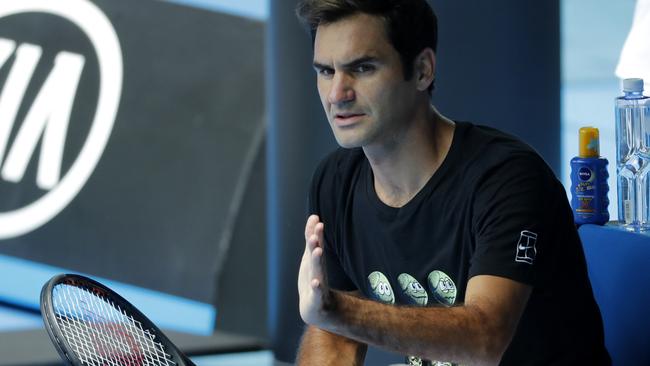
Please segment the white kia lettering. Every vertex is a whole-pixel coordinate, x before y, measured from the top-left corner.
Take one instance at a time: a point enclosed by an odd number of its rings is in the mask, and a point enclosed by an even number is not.
[[[89,123],[91,127],[78,155],[73,161],[69,169],[62,175],[61,166],[70,116],[77,88],[85,63],[85,58],[78,54],[62,51],[54,58],[54,65],[40,89],[13,141],[9,147],[9,136],[14,126],[17,113],[42,52],[39,46],[25,43],[17,46],[13,40],[0,39],[0,68],[15,53],[15,58],[0,95],[0,177],[10,182],[22,181],[28,163],[39,141],[41,145],[36,182],[37,186],[47,191],[43,196],[25,206],[10,211],[0,212],[0,239],[15,237],[29,232],[48,222],[69,204],[83,187],[95,168],[102,155],[111,133],[119,105],[122,86],[123,69],[121,48],[116,34],[109,20],[96,5],[87,0],[54,1],[48,0],[22,0],[18,1],[0,1],[0,19],[13,15],[33,13],[47,13],[71,22],[87,36],[96,54],[99,68],[99,90],[95,115]]]
[[[59,181],[62,161],[70,115],[85,60],[83,56],[65,51],[59,53],[54,60],[54,66],[33,103],[18,133],[12,148],[8,154],[1,173],[3,179],[12,182],[21,182],[30,159],[42,134],[43,138],[37,175],[37,184],[40,189],[51,190]],[[15,98],[8,98],[5,104],[3,96],[10,96],[14,90],[23,95],[27,85],[25,81],[30,79],[41,54],[40,47],[23,43],[16,52],[16,59],[0,97],[0,158],[1,163],[9,136],[20,101]],[[5,42],[9,40],[0,39]]]
[[[32,75],[41,56],[41,48],[30,44],[24,44],[16,52],[16,60],[13,67],[10,72],[0,95],[0,162],[4,161],[3,160],[9,137],[15,118]],[[0,38],[0,67],[5,64],[8,58],[14,53],[16,46],[15,41]]]

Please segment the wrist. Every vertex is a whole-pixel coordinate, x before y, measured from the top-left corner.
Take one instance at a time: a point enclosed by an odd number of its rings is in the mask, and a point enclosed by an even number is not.
[[[318,320],[318,324],[313,324],[322,329],[327,329],[332,330],[335,326],[336,320],[338,317],[337,315],[340,308],[341,294],[337,291],[332,290],[328,288],[322,289],[321,306],[318,312],[319,313]]]
[[[330,288],[324,288],[322,294],[322,311],[324,315],[328,315],[336,311],[338,307],[338,301],[339,303],[338,295],[340,295]]]

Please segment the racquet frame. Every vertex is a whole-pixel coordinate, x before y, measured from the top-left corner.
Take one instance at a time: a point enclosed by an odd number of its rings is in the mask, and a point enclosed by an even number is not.
[[[192,362],[166,337],[160,329],[134,306],[118,294],[100,283],[87,277],[75,274],[59,274],[50,279],[42,288],[40,298],[40,308],[46,331],[60,356],[67,365],[74,366],[86,366],[76,354],[63,333],[56,318],[52,295],[56,285],[67,285],[86,290],[92,294],[111,301],[122,309],[126,315],[141,323],[142,327],[155,335],[155,341],[160,343],[165,347],[165,352],[172,356],[171,360],[180,366],[195,366]]]

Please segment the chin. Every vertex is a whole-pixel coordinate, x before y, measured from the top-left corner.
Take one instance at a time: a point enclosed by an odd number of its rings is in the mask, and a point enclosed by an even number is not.
[[[355,148],[362,147],[367,145],[373,140],[374,140],[373,136],[375,135],[373,130],[365,128],[365,126],[357,125],[352,128],[343,129],[332,126],[333,127],[332,131],[337,142],[339,146],[350,149]]]
[[[335,135],[335,138],[337,142],[340,147],[350,149],[359,147],[363,146],[363,142],[360,140],[356,138],[352,138],[343,136],[339,136]]]
[[[355,148],[360,146],[346,141],[342,141],[337,139],[337,142],[339,146],[343,148],[350,149]]]

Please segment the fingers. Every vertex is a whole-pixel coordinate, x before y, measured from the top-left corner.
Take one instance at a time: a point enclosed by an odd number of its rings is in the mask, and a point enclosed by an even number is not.
[[[320,247],[316,247],[312,252],[312,260],[319,261],[320,261],[321,256],[322,258],[323,249]],[[317,262],[319,263],[321,262]]]
[[[311,258],[311,277],[312,279],[311,283],[313,288],[317,288],[320,284],[323,277],[322,261],[323,249],[318,247],[312,251]]]
[[[310,236],[306,243],[306,246],[307,250],[311,252],[316,248],[320,247],[318,239],[318,236],[314,234]]]
[[[318,222],[315,226],[314,229],[314,233],[317,237],[319,244],[320,247],[324,247],[324,242],[325,244],[324,237],[324,225],[322,222]]]
[[[320,281],[317,279],[312,279],[311,284],[312,289],[316,290],[317,289],[320,287]]]
[[[322,248],[324,245],[324,224],[318,221],[318,216],[312,215],[308,220],[307,226],[311,226],[311,235],[306,236],[306,250],[311,251],[318,247]],[[314,221],[311,220],[314,218]]]
[[[316,215],[310,215],[306,223],[305,230],[305,240],[308,240],[311,235],[313,235],[315,226],[320,220],[318,216]]]
[[[309,282],[313,289],[318,289],[321,285],[323,278],[323,271],[322,262],[324,238],[324,224],[322,223],[317,215],[310,215],[306,223],[305,232],[306,245],[301,266],[301,272],[305,265],[306,277],[311,279]]]

